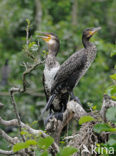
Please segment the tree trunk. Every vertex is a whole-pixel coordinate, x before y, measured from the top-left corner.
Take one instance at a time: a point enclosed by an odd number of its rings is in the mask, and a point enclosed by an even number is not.
[[[78,24],[77,19],[77,9],[78,5],[77,0],[73,0],[72,11],[72,25],[76,26]]]
[[[42,16],[42,9],[41,0],[35,0],[35,18],[36,30],[40,30],[41,29],[41,25],[40,27],[41,24]]]

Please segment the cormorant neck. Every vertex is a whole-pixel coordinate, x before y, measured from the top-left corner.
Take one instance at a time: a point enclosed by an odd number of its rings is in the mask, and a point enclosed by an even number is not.
[[[49,55],[56,56],[57,55],[57,51],[49,49],[48,54]]]
[[[59,46],[59,42],[55,42],[54,44],[49,44],[48,47],[48,55],[56,56],[59,50],[60,44]]]
[[[90,43],[89,40],[91,38],[86,38],[83,34],[82,38],[82,42],[85,48],[86,48],[91,45],[91,41]]]

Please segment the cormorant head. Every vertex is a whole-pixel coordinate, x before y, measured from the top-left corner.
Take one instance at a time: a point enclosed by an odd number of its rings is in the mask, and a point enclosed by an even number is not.
[[[49,52],[56,56],[60,47],[60,43],[58,38],[55,34],[51,33],[42,33],[42,36],[38,36],[41,38],[45,41],[48,45]]]
[[[96,27],[98,28],[88,28],[83,31],[83,38],[87,39],[88,40],[98,31],[102,28],[100,27]]]

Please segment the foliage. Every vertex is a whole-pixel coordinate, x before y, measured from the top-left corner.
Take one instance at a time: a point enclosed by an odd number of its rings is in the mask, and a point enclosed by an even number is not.
[[[61,150],[57,155],[58,156],[70,156],[74,154],[76,151],[77,153],[77,149],[73,147],[65,147],[62,149]]]
[[[116,107],[112,107],[108,109],[106,115],[107,119],[111,122],[116,123]]]
[[[97,57],[91,67],[87,73],[82,79],[79,84],[74,90],[75,95],[79,97],[85,109],[87,107],[87,103],[92,103],[92,108],[99,109],[101,108],[102,98],[105,91],[110,96],[114,99],[116,99],[116,83],[112,83],[116,81],[116,77],[114,71],[116,56],[115,38],[116,34],[115,28],[116,26],[116,15],[115,13],[116,1],[110,0],[99,1],[89,0],[86,4],[85,0],[78,0],[76,19],[76,25],[72,25],[73,15],[72,9],[74,4],[74,0],[58,0],[54,1],[50,0],[44,1],[40,0],[42,7],[42,17],[38,27],[36,20],[36,16],[38,15],[36,5],[36,1],[24,0],[25,1],[13,0],[12,1],[6,0],[1,0],[0,4],[0,69],[4,66],[5,60],[8,59],[9,61],[10,73],[9,72],[8,82],[6,85],[2,85],[2,74],[0,74],[0,102],[6,104],[2,112],[0,109],[0,114],[5,117],[6,120],[15,118],[8,94],[8,90],[13,86],[22,87],[22,74],[25,69],[23,62],[27,63],[30,66],[34,62],[39,58],[44,59],[47,52],[47,48],[45,44],[40,40],[38,38],[36,34],[37,31],[54,32],[59,38],[61,42],[60,51],[57,58],[60,63],[64,62],[65,60],[77,50],[82,48],[81,40],[82,32],[85,28],[90,27],[94,27],[101,26],[102,28],[101,32],[94,37],[91,41],[95,43],[97,47],[98,51]],[[42,65],[31,73],[27,79],[28,85],[27,83],[28,92],[24,95],[17,95],[15,99],[18,105],[18,108],[22,121],[29,123],[31,123],[35,120],[41,121],[38,127],[38,124],[33,125],[37,128],[43,128],[43,124],[39,116],[41,109],[45,103],[45,99],[42,82],[42,75],[44,66]],[[108,110],[107,117],[110,122],[115,121],[113,116],[114,112],[113,110]],[[26,44],[26,28],[27,22],[29,27],[29,45]],[[94,119],[88,117],[86,118],[80,119],[82,124]],[[0,141],[0,147],[7,150],[7,143]],[[28,138],[32,139],[30,135],[26,131],[21,132]],[[98,125],[98,131],[103,131],[102,126]],[[40,155],[48,155],[47,150]],[[34,56],[36,60],[32,60],[30,56]],[[15,135],[16,132],[12,132],[11,135]],[[48,145],[45,146],[47,149]],[[112,136],[111,141],[112,143]]]
[[[100,133],[104,131],[107,132],[116,132],[116,128],[113,128],[107,124],[105,124],[99,123],[101,124],[97,124],[94,126],[94,130],[96,133]]]
[[[92,117],[90,116],[82,116],[79,120],[79,124],[82,125],[82,124],[88,122],[96,120]]]
[[[13,151],[16,152],[20,151],[27,148],[29,149],[30,148],[32,149],[33,147],[36,152],[36,155],[45,156],[50,156],[50,153],[49,155],[48,150],[53,143],[54,141],[55,140],[51,137],[50,136],[43,138],[38,135],[37,137],[33,137],[35,138],[33,139],[32,140],[33,136],[29,136],[31,135],[26,131],[22,131],[21,134],[25,135],[26,138],[28,138],[25,142],[21,142],[17,143],[13,146]],[[57,152],[57,156],[70,156],[76,152],[77,152],[77,149],[73,147],[63,147],[65,148],[61,148],[59,152],[58,154]]]
[[[27,140],[26,142],[22,142],[18,143],[13,146],[13,151],[16,152],[29,147],[29,146],[33,146],[37,144],[38,143],[34,140]]]

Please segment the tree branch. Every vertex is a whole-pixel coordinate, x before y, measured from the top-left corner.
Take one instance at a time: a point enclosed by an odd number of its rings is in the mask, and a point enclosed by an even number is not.
[[[64,127],[68,124],[70,120],[74,118],[74,119],[79,120],[80,117],[85,115],[87,114],[85,110],[83,109],[81,105],[76,102],[72,100],[73,101],[70,101],[68,102],[66,111],[63,114],[63,120],[61,121],[62,120],[58,120],[54,117],[56,116],[54,116],[48,120],[46,127],[46,129],[49,135],[50,135],[54,138],[56,143],[59,144],[59,141],[61,133]]]
[[[7,136],[7,132],[6,134],[1,128],[0,131],[0,135],[7,141],[12,144],[17,144],[15,143],[19,142],[19,139],[16,137],[13,138],[8,135]]]
[[[18,112],[16,103],[14,97],[14,93],[20,90],[18,89],[20,88],[11,88],[10,91],[11,98],[11,102],[13,106],[14,110],[14,112],[16,115],[17,121],[18,119],[18,124],[20,132],[20,135],[23,141],[25,142],[25,139],[23,135],[21,135],[21,131],[22,127],[21,124],[21,120]]]
[[[26,91],[26,84],[27,84],[26,80],[26,76],[34,70],[35,70],[37,66],[43,63],[43,62],[39,60],[39,61],[32,65],[32,67],[26,69],[23,74],[23,88],[19,91],[22,93]]]
[[[7,151],[0,149],[0,154],[9,155],[14,155],[15,153],[11,150],[12,151]]]
[[[27,125],[22,122],[21,123],[21,127],[25,129],[31,134],[36,136],[40,135],[45,138],[46,137],[50,135],[48,135],[41,130],[36,130]],[[7,121],[3,119],[0,117],[0,124],[4,125],[5,126],[18,126],[18,120],[16,119],[11,120]],[[57,153],[59,150],[59,149],[58,145],[54,142],[52,146],[55,150]]]

